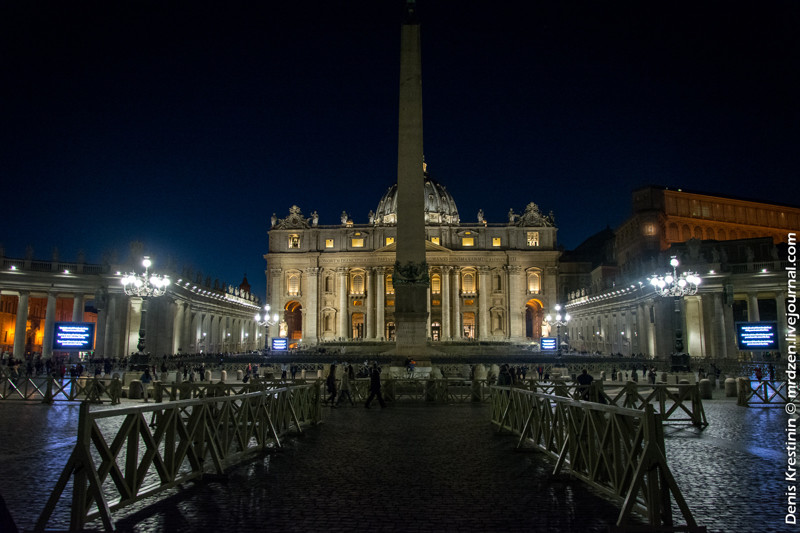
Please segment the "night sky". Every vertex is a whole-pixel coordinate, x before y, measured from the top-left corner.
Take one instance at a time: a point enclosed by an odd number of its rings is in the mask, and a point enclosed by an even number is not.
[[[38,259],[49,259],[55,246],[64,260],[75,260],[82,249],[91,263],[113,250],[124,260],[130,241],[142,241],[158,267],[168,256],[222,282],[238,284],[244,273],[262,298],[270,215],[285,217],[294,203],[308,216],[316,209],[322,224],[338,224],[343,209],[361,224],[396,178],[399,33],[402,5],[400,0],[283,2],[8,0],[0,8],[1,121],[0,145],[4,230],[0,236],[6,257],[22,257],[29,243]],[[489,222],[506,222],[509,207],[520,213],[529,201],[556,215],[559,243],[569,250],[608,225],[614,228],[630,214],[631,191],[648,183],[798,206],[800,145],[800,3],[794,1],[741,2],[567,1],[508,2],[421,0],[425,155],[430,174],[451,191],[463,222],[473,222],[482,207]]]

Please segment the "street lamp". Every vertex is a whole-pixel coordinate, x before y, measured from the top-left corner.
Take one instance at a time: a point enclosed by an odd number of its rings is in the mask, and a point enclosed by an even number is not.
[[[680,300],[683,296],[696,294],[701,283],[701,278],[693,272],[689,271],[678,274],[677,269],[679,262],[676,256],[672,256],[670,262],[672,268],[672,272],[667,272],[663,276],[655,274],[648,279],[657,294],[662,297],[671,297],[674,299],[675,335],[675,344],[674,348],[677,353],[682,353],[684,348],[682,336],[680,316]]]
[[[255,320],[258,325],[264,327],[270,327],[275,325],[279,323],[279,316],[276,312],[270,317],[269,313],[270,313],[271,308],[269,304],[265,304],[263,316],[261,313],[255,315]]]
[[[142,298],[141,320],[139,332],[139,340],[137,346],[140,354],[144,353],[145,343],[145,331],[147,304],[149,299],[159,297],[165,294],[170,283],[169,276],[150,273],[149,269],[152,264],[148,256],[144,256],[142,264],[145,268],[145,272],[140,275],[132,272],[125,275],[121,280],[125,294],[129,296]]]
[[[554,318],[552,314],[548,314],[545,318],[545,321],[551,326],[557,326],[557,337],[558,347],[557,354],[561,356],[561,345],[560,330],[561,326],[566,326],[572,317],[567,313],[562,316],[561,313],[562,305],[556,304],[554,308],[556,313]]]

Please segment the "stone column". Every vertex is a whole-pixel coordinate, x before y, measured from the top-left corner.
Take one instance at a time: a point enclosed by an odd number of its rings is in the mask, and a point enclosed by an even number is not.
[[[786,297],[784,291],[777,291],[775,296],[776,300],[776,304],[778,325],[777,329],[778,335],[778,342],[779,350],[783,357],[787,355],[787,343],[786,338],[788,334],[787,326],[788,326],[786,314]]]
[[[750,293],[748,296],[748,321],[753,322],[759,322],[760,318],[758,307],[758,299],[757,294]]]
[[[126,336],[126,351],[125,356],[129,355],[138,351],[137,347],[138,343],[140,326],[143,326],[142,321],[142,311],[143,299],[136,297],[130,297],[129,304],[128,317],[127,324],[128,324]]]
[[[348,306],[347,283],[347,276],[348,268],[344,267],[339,267],[337,270],[337,287],[339,298],[339,308],[337,332],[337,337],[341,337],[345,339],[350,338],[347,328],[348,324]]]
[[[108,296],[104,289],[99,289],[95,294],[95,302],[97,310],[97,320],[95,332],[95,340],[94,347],[95,357],[105,357],[105,341],[108,325],[107,300]]]
[[[627,341],[627,355],[634,353],[634,347],[633,324],[633,308],[625,308],[625,334]]]
[[[460,295],[460,276],[461,270],[459,267],[455,267],[453,271],[454,276],[453,281],[453,339],[460,340],[463,338],[463,332],[460,309],[461,296]]]
[[[489,301],[488,297],[491,289],[489,279],[489,267],[482,266],[477,268],[479,273],[478,300],[479,322],[479,334],[478,338],[481,340],[487,340],[489,337]]]
[[[452,271],[452,267],[448,266],[444,266],[441,268],[442,284],[441,288],[442,292],[441,296],[442,322],[441,340],[450,340],[452,336],[451,327],[450,304],[452,297],[450,290],[450,278]]]
[[[42,351],[42,359],[48,359],[52,357],[52,348],[54,337],[54,326],[56,310],[56,302],[57,298],[55,294],[50,291],[47,295],[47,302]]]
[[[72,322],[83,322],[84,307],[83,302],[83,294],[74,294],[73,307]]]
[[[726,319],[723,301],[723,295],[720,291],[713,294],[714,318],[713,339],[712,346],[713,350],[712,356],[716,358],[727,358],[726,325]]]
[[[16,322],[14,337],[13,354],[16,359],[23,359],[26,341],[27,326],[29,299],[29,291],[19,291],[17,311]]]
[[[117,296],[109,294],[106,314],[108,318],[107,322],[106,333],[104,341],[104,353],[106,357],[115,357],[125,355],[117,353],[119,349],[120,329],[120,322],[117,316]]]
[[[432,339],[431,326],[431,289],[430,284],[427,288],[426,303],[427,301],[427,319],[426,334],[428,339]]]
[[[524,309],[525,303],[523,302],[526,291],[521,277],[522,267],[508,264],[505,268],[508,274],[508,285],[509,325],[510,329],[509,333],[511,341],[521,342],[525,338]]]
[[[366,268],[366,315],[365,319],[366,323],[366,338],[373,340],[376,338],[375,304],[375,290],[373,286],[373,270],[370,268]]]
[[[376,311],[375,324],[376,338],[380,339],[385,337],[385,267],[378,267],[375,269],[376,273],[376,288],[375,292],[376,300]]]
[[[305,315],[305,323],[303,326],[303,338],[304,344],[316,344],[318,341],[318,328],[317,319],[319,315],[318,305],[319,283],[318,275],[321,269],[313,267],[306,270],[307,278],[307,309],[304,307]]]

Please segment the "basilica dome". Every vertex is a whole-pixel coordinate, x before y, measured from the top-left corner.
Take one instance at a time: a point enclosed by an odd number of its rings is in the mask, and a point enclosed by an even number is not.
[[[433,179],[425,172],[424,183],[425,205],[424,209],[426,225],[458,225],[460,221],[455,201],[445,187]],[[383,196],[380,201],[374,217],[374,224],[397,225],[397,184],[393,184]]]

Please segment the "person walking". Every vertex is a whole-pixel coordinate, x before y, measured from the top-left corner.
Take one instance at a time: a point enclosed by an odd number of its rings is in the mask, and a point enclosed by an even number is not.
[[[328,375],[326,381],[327,390],[330,395],[329,397],[325,402],[326,404],[329,403],[334,407],[336,406],[336,398],[337,394],[336,381],[336,364],[331,364]]]
[[[351,395],[351,380],[355,379],[353,367],[349,364],[345,364],[341,380],[339,397],[336,403],[337,407],[346,395],[352,406],[356,405]]]
[[[144,402],[147,403],[149,398],[147,397],[149,384],[153,381],[151,376],[149,367],[144,370],[144,372],[140,379],[142,386]]]
[[[365,408],[369,408],[372,400],[377,396],[379,403],[383,409],[386,405],[381,392],[381,379],[380,377],[381,371],[376,362],[374,362],[370,374],[370,394],[365,403]]]

